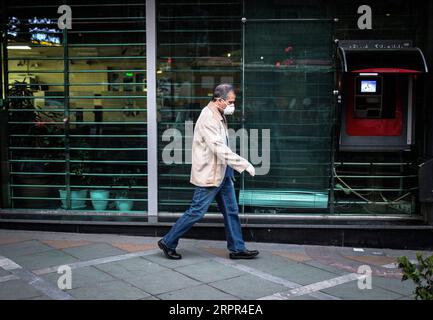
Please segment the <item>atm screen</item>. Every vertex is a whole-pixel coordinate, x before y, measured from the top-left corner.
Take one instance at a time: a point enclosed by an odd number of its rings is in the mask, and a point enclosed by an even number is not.
[[[360,92],[363,93],[377,93],[377,80],[361,80],[360,83],[361,87],[360,88]]]

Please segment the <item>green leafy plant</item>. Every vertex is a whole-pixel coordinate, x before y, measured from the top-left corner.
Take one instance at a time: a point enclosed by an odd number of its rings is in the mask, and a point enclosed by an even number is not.
[[[44,149],[37,156],[37,158],[47,160],[54,160],[59,159],[59,151],[55,149],[46,149],[47,148],[62,148],[64,145],[63,129],[56,124],[50,122],[62,122],[62,113],[48,112],[41,110],[34,105],[33,92],[25,79],[22,81],[16,81],[10,86],[8,94],[11,97],[8,102],[10,112],[10,121],[14,122],[10,128],[11,132],[20,134],[21,135],[13,139],[13,145],[29,147],[21,152],[22,159],[31,159],[35,158],[35,149]],[[49,162],[24,162],[20,164],[20,170],[31,172],[50,171],[50,167],[55,167],[55,163]]]
[[[22,81],[16,80],[11,86],[8,93],[10,97],[14,97],[9,99],[8,104],[9,110],[13,109],[14,110],[9,118],[13,121],[34,122],[37,120],[37,113],[33,111],[34,107],[33,91],[31,90],[29,84],[24,80]],[[26,126],[22,124],[14,124],[14,127],[19,127],[25,133]]]
[[[25,122],[34,122],[36,127],[39,127],[48,122],[61,122],[63,118],[63,114],[58,112],[51,112],[46,110],[42,110],[38,107],[34,105],[33,92],[30,88],[30,85],[26,81],[26,78],[22,81],[15,80],[9,89],[8,95],[13,98],[9,98],[9,109],[13,111],[10,117],[10,121]],[[21,131],[22,132],[33,130],[34,129],[23,124],[15,124],[15,127],[23,129]]]
[[[77,150],[74,156],[79,162],[73,164],[71,171],[71,174],[77,178],[80,185],[86,186],[90,186],[94,185],[96,181],[95,176],[87,175],[92,170],[87,166],[85,161],[90,159],[90,153],[87,149],[83,150]],[[79,140],[81,141],[75,146],[78,147],[89,148],[89,144],[83,140]]]
[[[72,174],[78,178],[79,182],[80,185],[87,186],[92,185],[93,177],[91,176],[86,175],[86,174],[88,171],[86,167],[81,163],[80,164],[74,167],[71,171]]]
[[[403,256],[397,259],[399,268],[402,269],[403,274],[402,281],[407,281],[405,280],[411,279],[416,286],[415,292],[415,298],[418,300],[433,300],[433,255],[429,257],[424,258],[420,252],[416,255],[418,263],[415,264],[410,261],[407,257]]]
[[[116,197],[119,198],[126,198],[128,197],[128,193],[132,190],[132,187],[137,185],[137,182],[136,177],[125,176],[125,174],[132,173],[134,172],[125,169],[121,169],[119,173],[123,175],[121,176],[113,176],[112,182],[112,186],[123,186],[126,188],[124,189],[118,190],[116,193]]]

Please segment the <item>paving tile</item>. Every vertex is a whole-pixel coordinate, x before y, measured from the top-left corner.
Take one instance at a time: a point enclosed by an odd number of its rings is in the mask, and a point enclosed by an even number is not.
[[[400,298],[396,299],[399,300],[416,300],[414,295],[410,295],[408,296],[404,296]]]
[[[411,280],[401,281],[401,279],[397,279],[381,277],[377,277],[373,276],[372,279],[372,286],[376,287],[377,286],[384,289],[395,292],[395,293],[403,295],[412,295],[415,289],[415,286]]]
[[[120,261],[101,264],[94,267],[98,269],[110,274],[114,277],[120,279],[124,279],[132,277],[142,277],[154,273],[169,270],[169,269],[158,264],[138,257]]]
[[[0,267],[0,277],[10,275],[10,272],[7,271]]]
[[[200,250],[203,250],[207,252],[216,256],[227,258],[228,258],[229,254],[227,250],[227,249],[216,248],[212,247],[199,247]]]
[[[272,254],[279,256],[284,257],[296,262],[303,262],[312,260],[313,259],[304,253],[291,252],[279,251],[273,251]]]
[[[155,295],[167,292],[186,288],[199,285],[200,283],[177,272],[170,270],[139,277],[129,277],[124,280],[129,283],[153,295]]]
[[[72,269],[72,276],[71,281],[72,289],[97,285],[98,283],[108,281],[113,281],[117,280],[117,279],[108,274],[93,267],[84,267],[82,268]],[[53,273],[41,276],[41,277],[49,282],[55,286],[57,286],[57,282],[61,274]]]
[[[81,260],[88,260],[106,257],[111,256],[126,254],[126,252],[117,248],[115,248],[108,244],[102,243],[96,243],[92,244],[83,246],[68,248],[63,249],[63,251]]]
[[[273,294],[279,292],[288,290],[288,288],[271,282],[251,275],[243,275],[238,277],[234,278],[217,281],[209,284],[209,285],[229,294],[233,295],[242,299],[255,299]]]
[[[2,245],[14,243],[28,241],[32,239],[28,238],[16,237],[4,236],[0,236],[0,245]]]
[[[287,300],[319,300],[319,299],[310,295],[303,295],[301,296],[292,296],[287,298]]]
[[[62,249],[75,247],[87,245],[92,243],[88,241],[67,240],[41,240],[41,242],[48,245],[53,248],[58,249]]]
[[[248,260],[236,260],[236,263],[240,264],[266,272],[270,270],[284,267],[290,264],[296,264],[296,261],[291,261],[284,257],[278,256],[266,251],[262,251],[256,258]]]
[[[396,262],[396,259],[392,257],[380,256],[352,256],[347,255],[345,258],[359,262],[366,264],[379,266],[394,263]]]
[[[174,269],[177,271],[199,281],[207,283],[229,278],[232,278],[243,274],[243,272],[237,269],[217,263],[213,261],[207,261],[195,264],[181,267]]]
[[[324,264],[315,260],[310,260],[312,261],[307,261],[302,263],[304,264],[315,267],[319,269],[333,273],[337,276],[343,275],[348,273],[347,270],[343,270],[335,267]]]
[[[167,259],[164,255],[162,251],[158,252],[158,253],[142,257],[145,259],[156,263],[169,268],[176,268],[182,266],[193,264],[212,259],[209,257],[203,256],[196,252],[187,250],[176,250],[182,255],[182,259],[176,260]]]
[[[330,279],[340,276],[334,273],[321,269],[301,263],[297,263],[295,264],[287,264],[286,266],[276,269],[271,269],[268,273],[302,285],[306,285]]]
[[[26,241],[22,242],[5,244],[0,246],[0,254],[9,258],[41,252],[49,251],[50,250],[54,250],[50,247],[36,240]]]
[[[112,246],[128,252],[134,252],[150,250],[158,248],[158,246],[155,242],[155,244],[151,243],[145,244],[122,243],[111,243]]]
[[[44,296],[39,296],[26,299],[28,300],[53,300],[53,299],[47,296],[43,295]]]
[[[0,300],[11,300],[26,299],[34,297],[41,296],[41,292],[37,290],[33,287],[27,283],[21,280],[12,280],[10,281],[4,282],[0,284]]]
[[[414,258],[416,258],[416,253],[419,252],[423,254],[424,255],[429,255],[433,254],[429,251],[415,250],[386,250],[386,255],[390,257],[397,257],[406,256],[411,259]]]
[[[335,296],[341,298],[345,300],[395,300],[404,296],[372,285],[372,289],[359,290],[357,281],[353,281],[351,282],[345,283],[334,287],[322,290],[321,291]]]
[[[162,300],[154,296],[149,296],[141,299],[138,300]]]
[[[83,287],[75,289],[67,290],[67,293],[79,300],[133,300],[142,299],[149,296],[149,294],[129,284],[119,280],[115,281],[100,282],[96,285],[88,287]]]
[[[179,290],[173,291],[159,295],[157,296],[163,300],[238,300],[238,298],[232,295],[223,292],[207,285],[201,285],[192,287]]]
[[[22,256],[14,257],[13,261],[25,268],[32,270],[54,266],[67,264],[79,261],[78,259],[61,251],[57,250],[49,250],[51,251],[41,252]]]
[[[306,249],[310,246],[304,245],[295,245],[280,243],[281,244],[273,243],[272,244],[266,243],[257,243],[257,245],[262,245],[267,246],[263,249],[266,251],[281,251],[293,253],[306,254]]]

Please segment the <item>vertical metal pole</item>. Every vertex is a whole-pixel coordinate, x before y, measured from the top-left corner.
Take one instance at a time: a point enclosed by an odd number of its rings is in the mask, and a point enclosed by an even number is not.
[[[9,131],[8,92],[9,88],[8,65],[7,36],[7,5],[5,1],[2,1],[0,5],[0,25],[3,26],[0,30],[1,34],[0,37],[0,58],[1,62],[0,71],[0,101],[2,102],[0,106],[0,165],[0,207],[5,208],[10,208],[12,205],[11,201],[12,193],[12,189],[10,185],[11,180],[9,158]]]
[[[69,58],[67,32],[68,28],[63,28],[63,47],[64,69],[64,132],[65,140],[64,138],[65,158],[65,175],[66,197],[66,205],[67,209],[71,209],[71,203],[70,170],[70,158],[69,123],[70,112],[69,111]]]
[[[147,156],[148,166],[147,170],[148,176],[148,222],[155,223],[158,221],[158,177],[157,136],[157,124],[156,69],[156,45],[156,5],[155,0],[146,0],[146,61],[147,95]]]
[[[413,126],[413,79],[410,75],[409,77],[408,84],[408,102],[407,123],[407,135],[406,142],[409,146],[414,143]]]
[[[241,19],[242,26],[242,33],[241,37],[242,45],[242,62],[241,60],[242,68],[241,82],[242,94],[242,107],[241,126],[243,130],[245,127],[245,101],[246,97],[245,92],[245,26],[246,22],[245,11],[245,0],[242,0],[242,21]],[[240,192],[245,190],[245,173],[241,175]],[[241,150],[245,150],[244,142],[244,138],[242,136],[241,143]],[[241,210],[242,214],[245,214],[245,204],[242,204]],[[244,135],[244,130],[243,133]]]
[[[338,133],[337,126],[337,118],[338,120],[341,113],[340,109],[341,105],[339,95],[341,94],[338,82],[339,77],[338,76],[335,57],[333,60],[333,71],[334,89],[332,101],[331,130],[330,129],[331,138],[330,169],[331,179],[330,183],[329,202],[329,214],[334,216],[335,212],[335,175],[334,177],[335,160],[336,156],[338,139],[337,134]],[[339,19],[334,18],[334,22],[331,26],[331,38],[335,44],[332,47],[332,55],[337,58],[338,42],[335,38],[336,33],[336,26],[335,26]]]

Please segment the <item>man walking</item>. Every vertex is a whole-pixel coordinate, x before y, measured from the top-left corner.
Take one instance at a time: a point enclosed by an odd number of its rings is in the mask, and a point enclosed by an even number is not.
[[[243,239],[238,212],[238,206],[233,183],[233,169],[239,172],[247,171],[251,176],[255,176],[255,169],[247,160],[232,152],[228,145],[228,127],[225,115],[232,115],[235,109],[234,105],[236,97],[233,86],[229,84],[220,84],[215,88],[212,100],[203,108],[195,126],[192,148],[192,162],[190,182],[196,186],[191,205],[172,227],[168,233],[158,242],[158,246],[162,249],[166,257],[170,259],[181,259],[181,255],[175,251],[180,237],[186,233],[192,226],[204,216],[213,200],[217,200],[218,208],[223,213],[227,243],[227,247],[230,252],[229,257],[233,259],[252,259],[260,253],[256,250],[247,250]]]

